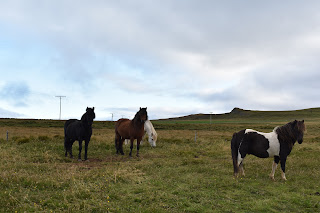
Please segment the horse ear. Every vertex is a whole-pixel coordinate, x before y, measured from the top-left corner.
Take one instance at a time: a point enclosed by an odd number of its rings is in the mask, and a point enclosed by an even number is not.
[[[93,112],[94,110],[95,106],[94,108],[93,106]]]
[[[87,112],[89,108],[87,106],[86,110]]]
[[[141,111],[141,106],[140,109]]]
[[[304,120],[302,120],[302,123],[304,123]]]

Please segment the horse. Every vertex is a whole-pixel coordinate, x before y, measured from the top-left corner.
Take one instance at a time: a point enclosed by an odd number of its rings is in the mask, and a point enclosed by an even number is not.
[[[82,141],[85,140],[85,151],[84,160],[87,160],[87,154],[88,146],[92,133],[92,125],[94,118],[95,120],[94,106],[93,108],[89,108],[87,107],[86,111],[87,112],[82,115],[81,120],[74,119],[70,119],[66,121],[64,126],[65,138],[64,142],[65,152],[65,154],[66,158],[69,151],[69,153],[71,158],[73,158],[72,151],[72,147],[73,143],[77,140],[79,141],[79,150],[78,161],[81,161],[81,159]]]
[[[234,172],[234,176],[238,177],[239,169],[244,177],[243,160],[247,154],[252,154],[260,158],[274,157],[274,161],[272,166],[272,170],[270,176],[273,181],[275,172],[279,161],[281,165],[281,176],[283,180],[287,180],[285,174],[285,168],[286,160],[292,149],[297,140],[300,145],[303,141],[303,138],[306,127],[304,123],[304,120],[300,121],[295,120],[284,125],[279,127],[275,127],[273,131],[269,133],[265,133],[256,131],[251,129],[245,129],[233,134],[231,142],[231,153],[233,161]]]
[[[152,121],[146,120],[144,124],[144,130],[148,135],[148,140],[149,144],[153,147],[156,147],[157,135],[157,133],[154,128],[151,122]],[[125,141],[125,145],[127,145],[129,143],[129,139],[126,139]],[[143,142],[143,140],[141,140],[140,144],[144,143]]]
[[[120,119],[116,122],[115,127],[115,143],[116,151],[117,155],[120,151],[120,154],[124,155],[123,148],[123,143],[125,139],[130,139],[131,143],[129,156],[131,157],[132,155],[133,143],[136,138],[137,140],[137,157],[139,157],[139,151],[140,141],[141,141],[144,134],[144,124],[147,119],[148,121],[147,108],[141,108],[140,106],[140,110],[136,113],[134,118],[132,119],[134,120],[124,119]]]

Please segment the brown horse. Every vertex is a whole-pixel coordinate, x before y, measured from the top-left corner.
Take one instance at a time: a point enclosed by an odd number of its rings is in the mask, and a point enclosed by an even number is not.
[[[147,108],[141,108],[140,106],[140,109],[136,114],[133,120],[125,119],[120,119],[116,122],[115,127],[115,143],[116,151],[117,155],[120,151],[120,154],[124,155],[123,148],[123,143],[125,139],[130,139],[131,143],[130,147],[130,151],[129,155],[132,156],[133,143],[136,138],[137,140],[137,157],[139,157],[139,151],[140,141],[141,141],[144,134],[144,122],[149,119],[148,118],[147,112]]]

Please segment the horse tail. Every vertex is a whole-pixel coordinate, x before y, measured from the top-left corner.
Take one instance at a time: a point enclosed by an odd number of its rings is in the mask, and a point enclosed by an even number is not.
[[[118,152],[118,148],[117,137],[115,135],[115,141],[114,139],[115,143],[115,147],[117,152]]]
[[[242,139],[241,136],[240,132],[236,133],[234,133],[231,141],[231,153],[233,162],[234,174],[234,176],[235,174],[236,176],[239,171],[238,160],[238,156],[239,142]]]
[[[115,147],[118,155],[119,151],[121,152],[121,149],[120,151],[121,147],[120,146],[121,136],[118,130],[121,125],[124,121],[129,120],[127,119],[119,119],[119,120],[115,122]]]

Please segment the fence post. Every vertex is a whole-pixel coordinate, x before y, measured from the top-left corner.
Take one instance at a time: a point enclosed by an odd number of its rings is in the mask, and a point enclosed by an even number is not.
[[[9,138],[9,131],[7,129],[6,136],[7,142]]]

